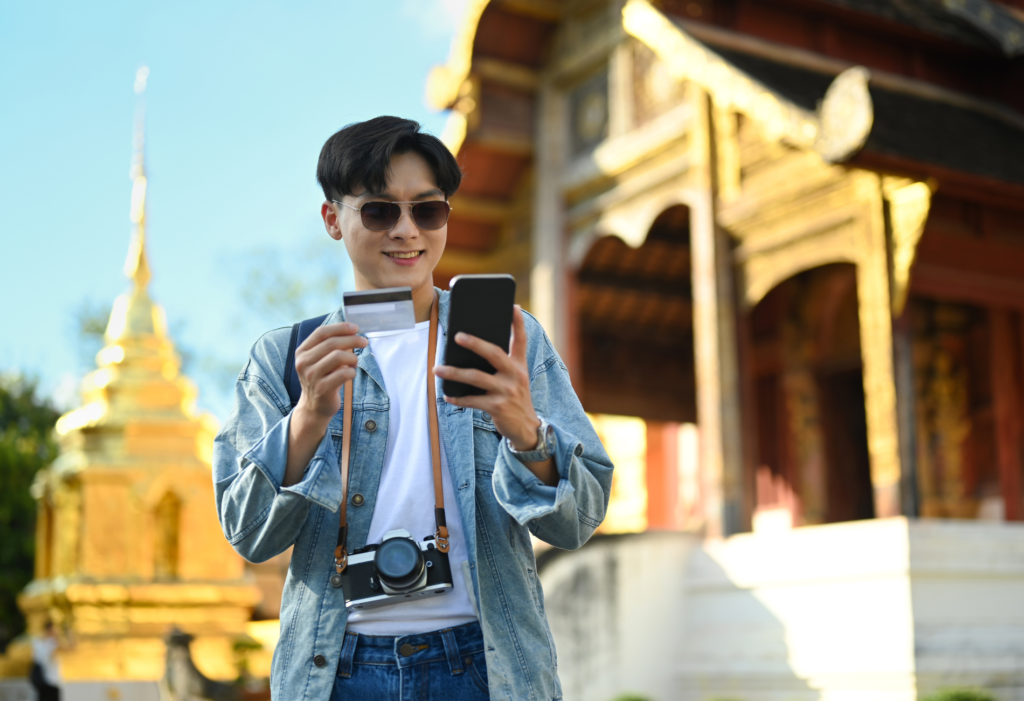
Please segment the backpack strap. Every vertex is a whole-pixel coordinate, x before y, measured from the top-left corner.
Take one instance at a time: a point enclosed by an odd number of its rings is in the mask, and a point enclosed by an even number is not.
[[[301,395],[302,388],[295,365],[295,351],[312,333],[317,328],[321,326],[329,315],[325,314],[293,324],[287,355],[284,377],[284,384],[290,398],[292,409],[296,406]]]

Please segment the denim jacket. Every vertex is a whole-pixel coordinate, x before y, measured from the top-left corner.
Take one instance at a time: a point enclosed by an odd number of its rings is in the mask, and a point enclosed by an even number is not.
[[[580,548],[604,519],[614,469],[570,384],[566,369],[537,320],[524,313],[528,338],[527,358],[534,409],[553,426],[557,446],[553,455],[560,478],[556,487],[546,486],[508,450],[487,413],[447,404],[437,378],[439,429],[463,523],[469,560],[464,576],[484,634],[489,685],[491,698],[536,701],[561,698],[554,644],[544,611],[543,596],[529,534],[562,549]],[[290,402],[282,380],[291,330],[283,327],[269,332],[257,341],[236,383],[236,406],[215,441],[213,476],[218,513],[224,534],[236,551],[249,561],[262,562],[294,546],[282,599],[280,639],[273,658],[271,687],[274,699],[324,701],[330,697],[347,622],[343,591],[330,586],[342,491],[339,460],[343,424],[341,410],[333,419],[299,483],[283,488],[288,446]],[[348,511],[350,551],[365,546],[383,466],[389,419],[389,398],[378,366],[369,348],[357,350],[359,364],[353,387],[352,464]],[[445,334],[449,295],[441,291],[438,323]],[[325,319],[325,324],[343,321],[341,308]],[[439,336],[437,363],[442,363],[445,336]],[[354,494],[364,495],[361,506],[351,501]]]

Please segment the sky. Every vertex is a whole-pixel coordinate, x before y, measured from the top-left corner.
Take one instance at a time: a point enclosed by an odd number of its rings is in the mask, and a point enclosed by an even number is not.
[[[200,388],[200,406],[223,419],[230,408],[230,375],[243,365],[248,349],[263,330],[292,321],[257,315],[245,301],[269,281],[304,275],[310,269],[334,271],[340,290],[351,286],[351,268],[340,245],[331,245],[318,214],[323,197],[315,181],[316,160],[324,140],[345,124],[388,113],[415,119],[439,136],[447,117],[424,104],[424,86],[430,67],[445,61],[465,0],[284,1],[70,2],[6,0],[0,4],[0,372],[19,372],[38,379],[41,391],[66,409],[77,404],[77,384],[93,362],[83,351],[76,320],[83,309],[102,309],[128,287],[122,271],[129,240],[130,166],[135,105],[134,80],[139,66],[150,67],[146,99],[147,236],[152,274],[151,295],[166,311],[172,335],[188,360],[186,368]],[[254,273],[254,266],[276,266],[276,278]]]

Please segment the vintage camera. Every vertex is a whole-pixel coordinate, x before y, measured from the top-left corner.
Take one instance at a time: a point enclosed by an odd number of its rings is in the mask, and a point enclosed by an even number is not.
[[[386,532],[380,544],[373,544],[356,550],[349,556],[347,569],[340,576],[348,611],[363,610],[441,595],[451,590],[453,583],[448,554],[437,550],[433,535],[421,542],[415,541],[409,532],[403,529]]]

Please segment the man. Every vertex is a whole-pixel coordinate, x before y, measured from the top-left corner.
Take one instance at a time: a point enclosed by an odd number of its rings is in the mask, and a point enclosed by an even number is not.
[[[36,692],[39,701],[60,701],[61,695],[60,685],[61,681],[57,651],[68,649],[59,642],[52,620],[45,620],[42,636],[32,638],[32,667],[30,673],[30,681]]]
[[[274,655],[271,685],[274,699],[548,699],[561,698],[554,646],[544,611],[529,533],[559,548],[574,549],[584,544],[605,516],[613,469],[571,386],[566,369],[536,319],[515,308],[510,352],[463,333],[455,341],[487,358],[497,370],[494,375],[438,365],[432,378],[440,398],[441,378],[474,384],[487,394],[437,402],[443,488],[454,588],[448,595],[349,614],[335,578],[338,511],[343,492],[339,466],[343,436],[342,389],[352,381],[351,470],[347,493],[347,552],[381,540],[382,534],[402,527],[418,540],[434,532],[434,493],[427,410],[427,341],[433,304],[438,303],[438,348],[445,343],[449,293],[434,294],[433,271],[445,247],[448,200],[463,178],[455,159],[439,140],[421,132],[417,122],[381,116],[340,130],[322,147],[317,174],[326,199],[320,210],[328,235],[347,246],[358,290],[411,286],[416,329],[366,338],[337,310],[297,348],[294,361],[303,393],[293,410],[284,383],[290,328],[272,330],[256,342],[236,384],[236,407],[215,442],[214,479],[219,516],[226,538],[247,560],[261,562],[294,546],[282,600],[280,641]]]

